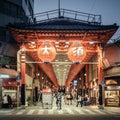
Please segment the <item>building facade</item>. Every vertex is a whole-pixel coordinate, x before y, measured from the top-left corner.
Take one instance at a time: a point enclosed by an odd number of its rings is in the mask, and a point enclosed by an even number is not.
[[[101,82],[102,87],[103,101],[104,106],[120,107],[120,53],[120,40],[117,41],[117,42],[109,44],[106,45],[103,50],[103,66],[104,76],[102,81]],[[99,90],[98,75],[102,73],[98,73],[98,69],[97,64],[95,64],[97,61],[97,53],[92,59],[91,57],[91,62],[94,62],[91,64],[89,64],[87,68],[85,66],[76,77],[78,81],[78,83],[80,83],[78,87],[81,88],[82,93],[80,93],[84,95],[87,94],[90,96],[92,104],[97,105],[98,105]],[[87,80],[87,75],[88,77],[88,83]],[[88,84],[88,87],[85,86]],[[79,82],[83,81],[82,82],[82,83]]]
[[[13,78],[14,79],[17,75],[17,52],[19,48],[19,47],[15,41],[14,41],[9,32],[7,28],[7,26],[9,23],[13,23],[14,24],[19,22],[20,23],[26,23],[33,22],[34,6],[34,0],[0,0],[0,18],[0,82],[0,95],[1,97],[2,96],[2,82],[3,78],[8,78],[6,79],[11,78],[9,79]],[[2,99],[2,98],[0,97],[0,105],[1,107]],[[14,89],[10,91],[14,91],[17,88],[14,85],[15,89]],[[3,89],[7,89],[5,88],[3,88]],[[12,93],[11,94],[12,96]]]
[[[118,40],[118,41],[112,44],[107,45],[105,49],[105,59],[104,64],[105,66],[104,73],[105,82],[104,85],[105,83],[104,88],[104,96],[105,106],[119,106],[120,108],[120,53],[119,55],[120,51],[120,40]]]

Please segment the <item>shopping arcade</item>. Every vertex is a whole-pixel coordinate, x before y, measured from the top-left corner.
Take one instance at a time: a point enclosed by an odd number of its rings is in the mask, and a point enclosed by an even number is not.
[[[83,21],[76,19],[76,17],[73,19],[66,17],[61,14],[61,15],[55,18],[49,19],[49,16],[47,20],[34,24],[25,24],[9,25],[9,28],[15,40],[20,44],[21,52],[21,73],[22,77],[21,82],[23,86],[23,90],[25,86],[25,64],[31,61],[26,61],[25,58],[25,53],[26,51],[29,55],[34,61],[31,62],[36,62],[43,70],[47,75],[56,87],[59,86],[58,79],[52,66],[56,67],[55,63],[59,64],[54,60],[60,57],[57,55],[62,55],[66,58],[64,60],[67,58],[68,60],[69,61],[65,62],[62,61],[64,64],[70,63],[70,70],[66,79],[65,84],[61,84],[67,86],[70,84],[70,83],[78,73],[85,65],[90,63],[90,59],[97,53],[98,53],[98,61],[96,62],[98,65],[98,83],[101,84],[101,80],[103,80],[102,55],[102,53],[103,47],[112,36],[114,34],[118,27],[116,24],[110,25],[101,25],[101,22],[97,22],[95,18],[95,16],[94,15],[92,21]],[[37,52],[41,45],[46,43],[46,45],[50,44],[49,45],[56,49],[56,53],[53,53],[53,59],[52,57],[53,62],[51,62],[48,60],[42,61]],[[72,53],[68,54],[71,55],[67,57],[68,49],[72,46],[76,47],[74,46],[78,44],[77,48],[84,47],[86,51],[85,55],[81,55],[79,56],[77,61],[73,60],[72,63],[70,59],[76,59]],[[88,81],[88,77],[86,77],[86,81]],[[88,82],[86,84],[87,88],[88,86]],[[48,51],[46,51],[46,54],[48,54]],[[55,54],[57,54],[56,56],[55,58]],[[48,16],[48,11],[47,14]],[[79,63],[81,64],[76,64]]]

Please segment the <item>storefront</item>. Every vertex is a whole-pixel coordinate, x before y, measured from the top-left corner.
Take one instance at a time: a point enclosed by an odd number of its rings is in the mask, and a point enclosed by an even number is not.
[[[114,77],[110,79],[108,79],[106,80],[105,91],[105,106],[120,107],[120,86],[119,81],[120,80],[116,79],[120,77]]]
[[[14,107],[18,106],[17,105],[17,84],[18,86],[17,82],[15,78],[4,78],[6,79],[2,79],[2,96],[7,95],[9,95],[11,97],[12,101],[13,108]]]

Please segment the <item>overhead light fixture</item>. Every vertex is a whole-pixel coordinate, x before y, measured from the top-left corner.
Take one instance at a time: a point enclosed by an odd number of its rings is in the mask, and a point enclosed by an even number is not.
[[[94,44],[94,42],[92,39],[90,42],[89,40],[89,44],[92,44],[90,45]]]
[[[35,44],[35,41],[31,41],[31,44]]]

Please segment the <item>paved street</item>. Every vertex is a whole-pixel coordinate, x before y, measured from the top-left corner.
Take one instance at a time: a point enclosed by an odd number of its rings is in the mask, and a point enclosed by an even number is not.
[[[67,114],[55,115],[57,114],[53,115],[54,114],[48,115],[29,115],[31,114],[27,115],[14,115],[14,112],[13,115],[4,115],[0,116],[0,120],[119,120],[120,118],[120,114],[112,114],[108,113],[108,114],[106,113],[105,115],[101,114],[91,115],[93,114],[87,114],[87,113],[83,115],[79,114],[74,115],[72,114]]]
[[[0,115],[18,115],[16,116],[21,115],[119,115],[120,113],[120,111],[118,110],[110,110],[108,109],[100,110],[96,108],[86,107],[81,108],[79,107],[67,106],[69,107],[62,108],[62,110],[58,110],[54,108],[52,109],[45,109],[39,108],[39,109],[35,107],[25,109],[17,110],[18,109],[10,110],[4,110],[2,111],[1,109]]]
[[[18,120],[22,118],[24,119],[35,120],[43,120],[43,118],[46,119],[53,120],[55,119],[60,120],[60,119],[65,120],[67,119],[71,120],[76,118],[77,120],[78,118],[84,120],[87,116],[87,120],[89,117],[89,120],[93,120],[93,118],[105,119],[108,120],[108,118],[112,120],[114,119],[115,120],[120,119],[120,108],[116,107],[105,107],[105,109],[101,110],[100,108],[99,110],[97,106],[83,106],[82,109],[79,105],[79,107],[76,107],[76,103],[75,102],[71,105],[65,105],[63,102],[62,108],[61,110],[57,110],[55,103],[55,101],[54,100],[52,109],[43,109],[40,103],[36,106],[28,107],[25,109],[16,109],[18,108],[10,109],[1,109],[0,112],[0,120],[7,119],[14,120]]]

